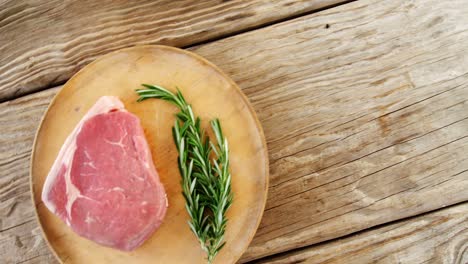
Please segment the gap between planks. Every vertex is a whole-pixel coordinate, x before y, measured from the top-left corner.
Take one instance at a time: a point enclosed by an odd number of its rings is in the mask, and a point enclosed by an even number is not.
[[[146,40],[144,44],[161,44],[170,45],[183,48],[189,48],[217,41],[250,31],[256,30],[289,20],[308,15],[345,4],[352,2],[357,0],[309,0],[302,3],[296,2],[285,2],[275,8],[291,8],[285,15],[280,14],[276,15],[263,14],[260,10],[258,14],[253,13],[257,21],[241,23],[236,19],[250,19],[250,15],[244,17],[244,13],[250,11],[249,9],[242,10],[239,14],[231,16],[238,21],[226,21],[242,25],[238,28],[231,30],[223,29],[218,29],[219,33],[211,33],[209,28],[204,30],[208,33],[199,33],[193,32],[194,36],[185,32],[187,36],[183,36],[181,40],[176,37],[172,41],[170,37],[158,36],[152,41]],[[85,54],[77,64],[79,66],[66,64],[64,67],[73,68],[60,73],[51,72],[41,76],[41,68],[35,69],[34,74],[39,75],[18,84],[5,82],[6,86],[0,83],[0,102],[2,102],[43,90],[55,87],[63,84],[77,71],[96,58],[101,55],[117,49],[107,44],[97,51],[93,50],[92,54]],[[119,49],[138,45],[142,43],[135,43],[129,40],[132,36],[130,33],[125,45],[117,47]],[[268,6],[264,4],[257,3],[256,9],[262,10],[263,5]],[[29,69],[32,63],[20,62]],[[42,14],[42,17],[47,17],[49,9]],[[291,7],[297,5],[303,7],[297,11],[297,7]],[[270,8],[278,4],[272,2]],[[1,69],[0,71],[0,77],[4,76]],[[33,75],[29,72],[25,72],[26,75]],[[42,64],[39,60],[36,64]],[[42,65],[42,71],[46,71]],[[5,21],[9,18],[5,16]],[[82,65],[81,61],[86,61]],[[65,44],[60,42],[57,44]],[[31,83],[39,83],[37,85]]]
[[[414,222],[422,221],[426,218],[437,214],[441,215],[452,210],[456,210],[460,208],[466,210],[468,206],[468,202],[465,201],[430,211],[381,224],[362,230],[340,237],[324,241],[311,245],[297,248],[287,251],[268,256],[248,262],[242,262],[249,264],[283,263],[341,263],[325,260],[321,260],[317,262],[311,259],[307,259],[306,257],[299,259],[295,258],[321,248],[331,254],[336,251],[333,247],[340,243],[342,243],[358,239],[358,238],[368,236],[373,233],[379,233],[383,234],[388,229],[394,226],[405,225],[409,225]],[[468,259],[468,251],[466,255],[461,257]],[[468,228],[468,222],[465,227]],[[367,263],[365,260],[361,263]],[[404,264],[408,262],[400,262]],[[443,258],[443,255],[438,256]],[[359,263],[355,261],[352,263]],[[348,254],[352,255],[352,252]],[[391,255],[387,256],[391,258]],[[461,263],[460,261],[455,263]]]

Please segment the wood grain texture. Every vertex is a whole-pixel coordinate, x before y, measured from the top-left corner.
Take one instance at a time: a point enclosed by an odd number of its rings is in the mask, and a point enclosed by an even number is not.
[[[242,261],[246,261],[343,236],[384,223],[429,211],[468,199],[468,162],[465,157],[468,150],[468,63],[467,55],[468,31],[467,6],[461,1],[413,0],[377,1],[363,0],[191,49],[217,64],[234,79],[248,96],[257,112],[264,128],[270,155],[271,186],[265,214],[257,234]],[[36,127],[41,113],[46,108],[43,103],[31,108],[29,118],[22,121],[13,114],[21,109],[22,101],[15,100],[0,105],[1,112],[9,110],[10,115],[3,117],[2,127],[23,122],[24,129]],[[17,147],[15,143],[1,153],[5,162],[19,158],[18,154],[30,151],[31,141]],[[27,174],[26,168],[18,167],[12,170],[11,188]],[[23,130],[0,134],[3,142],[10,142],[16,133],[30,133]],[[31,97],[50,98],[50,90],[19,99],[26,100]],[[20,223],[24,219],[10,218],[11,223]]]
[[[253,262],[253,264],[324,263],[347,263],[351,264],[380,263],[423,264],[423,263],[456,264],[468,263],[468,204],[464,203],[423,215],[394,223],[355,235],[317,246],[313,246],[282,255]]]
[[[182,193],[177,162],[178,153],[173,141],[172,129],[177,108],[169,103],[154,99],[137,103],[138,95],[134,92],[142,83],[157,84],[175,91],[177,86],[193,108],[194,113],[201,118],[203,130],[211,132],[209,121],[218,118],[229,143],[230,170],[233,176],[231,186],[235,201],[226,213],[229,223],[223,238],[228,242],[212,263],[235,263],[245,251],[255,234],[265,207],[268,184],[268,159],[265,139],[260,125],[251,106],[236,84],[211,63],[193,53],[172,47],[155,45],[127,48],[104,56],[84,68],[65,84],[50,105],[39,128],[33,150],[31,166],[32,191],[39,221],[48,241],[61,261],[72,264],[91,263],[135,264],[139,263],[184,264],[206,263],[206,255],[187,224],[189,218]],[[83,117],[99,98],[106,95],[116,96],[124,103],[125,109],[139,118],[147,140],[153,161],[165,190],[169,204],[163,223],[141,246],[130,252],[126,252],[103,246],[79,236],[67,225],[49,210],[42,201],[41,196],[46,178],[64,142]],[[71,207],[70,215],[80,214],[79,201]],[[80,180],[73,181],[74,174],[71,180],[76,189],[80,187]],[[87,189],[80,189],[81,194],[86,195]],[[116,140],[99,136],[101,140]],[[98,155],[90,150],[90,156]],[[97,170],[100,165],[96,163]]]
[[[2,263],[9,264],[25,263],[52,264],[58,263],[55,257],[49,249],[43,238],[43,235],[35,219],[31,219],[23,224],[7,230],[3,230],[0,234],[0,252]]]
[[[212,60],[232,76],[251,100],[264,127],[270,154],[270,188],[266,211],[256,236],[242,260],[251,260],[264,256],[328,240],[401,218],[415,215],[468,199],[468,161],[465,153],[468,153],[468,46],[463,44],[468,42],[468,6],[462,1],[358,1],[308,16],[199,47],[196,51]]]
[[[175,46],[186,46],[231,34],[309,12],[321,8],[345,1],[341,0],[314,0],[296,1],[292,0],[236,1],[211,0],[197,1],[173,1],[169,0],[143,1],[108,0],[104,1],[63,1],[59,0],[45,1],[31,0],[23,1],[7,0],[0,3],[0,102],[64,82],[73,74],[100,55],[122,48],[137,45],[156,43]]]
[[[34,206],[31,201],[29,175],[30,153],[35,133],[44,112],[53,97],[59,88],[54,88],[38,93],[0,104],[0,126],[1,130],[0,137],[0,255],[5,263],[56,263],[55,258],[48,248],[43,238],[33,210]]]

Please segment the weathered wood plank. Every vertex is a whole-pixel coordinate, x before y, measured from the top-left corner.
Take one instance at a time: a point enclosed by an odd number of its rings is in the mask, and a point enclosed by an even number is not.
[[[468,161],[464,153],[468,153],[468,67],[467,55],[468,27],[467,7],[463,1],[358,1],[298,19],[220,41],[201,47],[195,50],[218,64],[236,80],[253,103],[265,130],[270,154],[271,186],[266,210],[262,222],[254,240],[242,260],[245,261],[342,236],[380,224],[432,210],[468,199]]]
[[[253,262],[259,264],[267,263],[271,264],[302,263],[346,263],[350,264],[379,263],[392,263],[411,264],[434,263],[443,264],[468,263],[468,204],[464,203],[423,215],[381,227],[342,239],[316,246],[306,248]]]
[[[23,224],[1,232],[0,235],[0,252],[2,263],[8,264],[29,263],[54,264],[58,262],[48,248],[46,243],[43,238],[42,233],[35,219],[31,219]]]
[[[1,130],[0,139],[0,255],[5,263],[56,263],[55,258],[48,248],[43,238],[34,213],[30,194],[29,173],[30,153],[34,135],[42,115],[53,96],[59,88],[55,88],[0,104],[0,126]]]
[[[252,102],[264,127],[270,152],[271,168],[271,187],[266,211],[258,233],[242,260],[246,261],[332,239],[388,222],[468,200],[468,163],[466,156],[468,149],[468,69],[467,50],[468,34],[467,7],[461,0],[457,1],[377,1],[365,0],[347,4],[336,8],[194,48],[193,50],[219,65],[238,82]],[[45,91],[0,105],[3,127],[20,122],[23,130],[34,129],[53,91]],[[8,130],[0,135],[2,145],[11,142],[11,147],[2,149],[0,164],[8,164],[30,150],[31,141],[15,147],[15,133],[31,133],[17,130]],[[29,98],[36,98],[37,106],[29,106],[28,119],[21,121],[15,114]],[[14,174],[8,184],[13,185],[27,175],[27,171],[18,165],[9,171]],[[23,219],[10,220],[19,224]]]
[[[346,0],[312,0],[296,1],[292,0],[256,1],[230,1],[216,0],[194,1],[172,1],[168,0],[144,1],[107,0],[103,1],[40,1],[34,0],[22,1],[8,0],[0,2],[0,102],[64,82],[74,73],[100,55],[122,48],[137,45],[158,43],[176,46],[186,46],[231,34],[309,12],[345,1]]]

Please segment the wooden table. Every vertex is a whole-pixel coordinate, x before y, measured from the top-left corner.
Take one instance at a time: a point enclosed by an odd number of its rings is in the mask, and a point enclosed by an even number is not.
[[[269,151],[271,177],[268,202],[260,228],[241,262],[272,263],[468,263],[468,93],[468,5],[466,0],[440,1],[436,0],[348,1],[333,0],[229,1],[65,1],[5,0],[0,5],[0,251],[2,263],[56,263],[44,241],[34,215],[29,188],[29,163],[33,136],[47,105],[63,83],[82,67],[101,55],[121,48],[144,44],[164,44],[186,48],[207,58],[219,66],[237,82],[254,106],[265,130]]]

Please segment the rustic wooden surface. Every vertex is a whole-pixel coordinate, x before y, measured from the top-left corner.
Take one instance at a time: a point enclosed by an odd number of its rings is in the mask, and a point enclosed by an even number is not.
[[[24,1],[6,0],[0,6],[0,102],[55,85],[63,83],[82,67],[98,57],[111,51],[130,46],[156,43],[181,47],[192,45],[279,21],[292,16],[296,16],[345,1],[346,0],[308,0],[300,1],[292,0],[232,1],[216,0],[194,1],[151,0],[141,1],[112,0],[98,1],[71,1],[53,0],[49,1],[29,0]]]
[[[244,261],[332,239],[387,222],[429,211],[468,199],[468,161],[465,154],[468,150],[468,64],[467,55],[468,27],[467,6],[460,1],[357,1],[308,16],[199,47],[196,51],[214,62],[231,75],[249,97],[257,111],[264,128],[270,153],[270,192],[264,217],[254,240],[244,257]]]
[[[265,207],[268,184],[268,163],[267,148],[262,130],[253,110],[237,85],[217,68],[196,54],[167,46],[141,46],[121,50],[104,56],[87,66],[66,83],[49,107],[40,127],[33,149],[31,169],[32,192],[39,220],[49,242],[61,260],[70,263],[106,263],[119,264],[136,263],[186,264],[206,263],[206,255],[200,249],[199,243],[187,225],[187,214],[181,186],[177,162],[178,153],[174,145],[171,129],[174,124],[175,107],[169,103],[154,99],[138,103],[135,88],[144,83],[158,84],[174,91],[177,86],[190,101],[194,111],[201,118],[204,129],[209,128],[208,121],[218,117],[223,127],[223,133],[229,140],[229,147],[230,168],[233,175],[237,175],[232,181],[232,190],[235,200],[227,213],[229,224],[225,234],[226,241],[230,241],[217,256],[213,263],[234,263],[241,257],[251,241],[258,226]],[[100,97],[106,95],[117,96],[124,104],[127,110],[139,117],[149,145],[154,163],[166,192],[169,205],[163,223],[158,229],[142,246],[131,252],[124,252],[99,245],[76,234],[44,205],[41,196],[45,179],[65,140],[77,124]]]
[[[43,238],[35,216],[30,196],[29,173],[30,154],[34,136],[42,116],[45,110],[59,88],[55,88],[0,104],[0,125],[1,129],[0,140],[0,244],[0,255],[6,263],[56,263],[55,258],[48,248]]]
[[[311,247],[254,262],[258,264],[315,263],[347,263],[351,264],[374,263],[410,263],[414,264],[431,263],[447,264],[458,263],[468,263],[468,203],[458,205],[422,215],[417,217],[391,224],[329,243]]]
[[[468,151],[468,24],[468,7],[464,1],[406,0],[384,1],[361,0],[191,48],[219,66],[235,80],[251,100],[264,128],[270,155],[270,188],[266,211],[257,235],[241,261],[247,261],[294,249],[328,241],[396,220],[417,215],[468,200],[468,162],[466,158]],[[50,256],[37,232],[28,195],[28,162],[34,131],[45,108],[58,87],[0,104],[0,163],[1,231],[0,253],[13,263],[31,258],[38,263],[50,261]],[[426,242],[413,245],[414,251],[425,251]],[[456,247],[452,256],[463,255],[464,247]],[[447,239],[442,232],[439,241]],[[406,255],[411,255],[413,250],[408,249]]]

